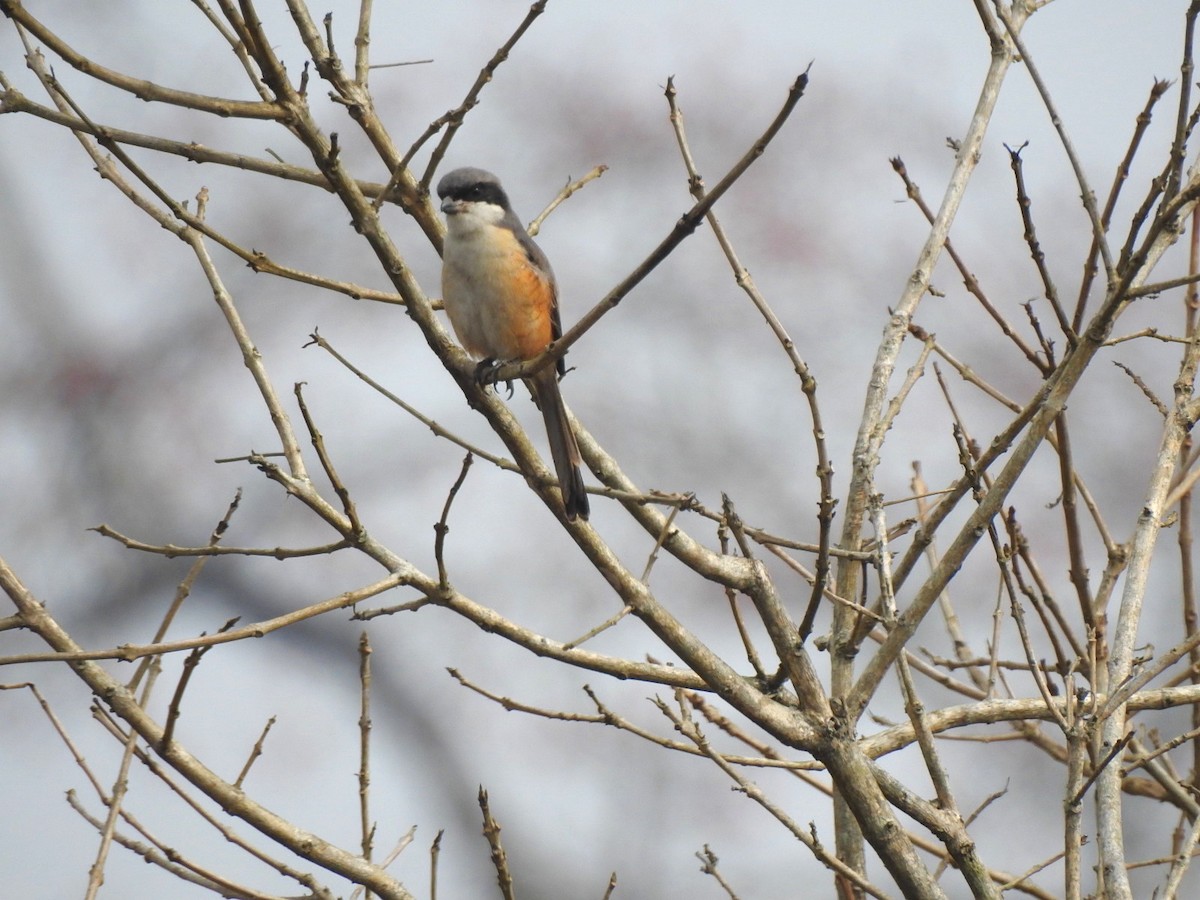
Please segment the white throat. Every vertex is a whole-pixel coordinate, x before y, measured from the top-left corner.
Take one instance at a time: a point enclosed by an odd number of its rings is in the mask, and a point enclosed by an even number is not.
[[[459,211],[446,216],[448,233],[455,238],[469,238],[486,228],[498,225],[506,216],[505,210],[500,206],[491,203],[475,201],[464,204]]]

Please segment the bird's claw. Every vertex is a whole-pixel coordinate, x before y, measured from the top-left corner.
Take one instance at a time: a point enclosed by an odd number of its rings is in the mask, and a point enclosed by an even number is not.
[[[476,367],[474,375],[476,383],[482,387],[492,386],[497,387],[499,381],[498,373],[504,366],[505,362],[489,358],[481,361]],[[507,399],[511,399],[514,394],[513,381],[510,379],[505,381],[507,389]]]

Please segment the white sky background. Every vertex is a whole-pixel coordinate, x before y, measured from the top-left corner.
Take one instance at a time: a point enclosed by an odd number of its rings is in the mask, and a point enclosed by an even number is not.
[[[717,209],[741,255],[818,378],[839,495],[877,338],[926,235],[887,159],[899,154],[936,208],[953,158],[944,141],[965,131],[988,59],[972,3],[556,3],[533,26],[468,117],[443,166],[482,165],[502,175],[519,214],[531,219],[565,182],[604,162],[611,171],[557,210],[538,239],[556,267],[568,326],[641,260],[690,204],[661,89],[674,74],[693,150],[711,186],[773,118],[791,82],[812,60],[811,85],[782,135]],[[269,421],[189,252],[100,180],[67,132],[23,116],[0,116],[0,555],[87,645],[146,640],[188,564],[136,555],[84,530],[102,522],[151,542],[202,543],[239,485],[247,494],[227,541],[266,546],[322,543],[330,537],[254,470],[212,460],[275,447]],[[825,875],[787,835],[705,763],[673,759],[612,731],[510,715],[450,682],[446,665],[499,692],[546,707],[591,712],[580,686],[590,682],[615,709],[665,733],[641,686],[616,684],[537,660],[434,609],[370,624],[376,655],[374,806],[381,853],[413,823],[419,832],[396,871],[421,895],[431,838],[443,826],[442,897],[493,896],[495,887],[473,802],[478,784],[488,787],[522,897],[600,896],[613,868],[626,898],[719,896],[691,854],[709,842],[742,897],[781,898]],[[814,459],[807,413],[785,357],[737,288],[704,227],[571,352],[566,400],[641,487],[693,491],[714,508],[727,490],[746,520],[805,541],[816,539]],[[400,308],[345,299],[254,274],[227,253],[217,259],[280,392],[301,380],[342,475],[376,536],[432,569],[432,527],[461,458],[305,341],[314,327],[374,377],[452,430],[498,450]],[[280,719],[247,786],[268,806],[348,848],[356,843],[357,624],[329,616],[265,641],[212,651],[190,686],[180,738],[220,773],[235,774],[268,715]],[[1025,34],[1094,187],[1103,197],[1154,77],[1177,79],[1185,2],[1059,1],[1035,15]],[[996,303],[1023,325],[1020,303],[1042,292],[1023,242],[1004,143],[1021,144],[1043,247],[1070,303],[1090,236],[1064,155],[1023,68],[1012,68],[953,239]],[[554,638],[575,637],[614,611],[610,594],[518,479],[476,464],[456,505],[448,547],[455,586]],[[0,817],[0,880],[14,897],[79,896],[96,840],[60,798],[69,787],[100,808],[28,695],[0,693],[6,736],[0,743],[0,807],[29,814]],[[373,73],[373,97],[402,148],[460,99],[529,4],[526,2],[376,3],[373,61],[435,60]],[[381,288],[387,285],[334,198],[306,187],[135,152],[177,198],[210,187],[209,222],[280,262]],[[248,98],[238,66],[191,4],[27,2],[31,11],[97,62],[173,87]],[[290,563],[220,559],[209,566],[177,627],[178,636],[268,617],[373,580],[379,573],[349,555]],[[1012,748],[955,781],[965,809],[1010,784],[975,830],[987,863],[1021,872],[1060,840],[1058,781],[1036,779],[1030,751]],[[1125,537],[1145,484],[1123,476],[1158,443],[1158,420],[1126,378],[1103,362],[1071,410],[1113,418],[1114,440],[1080,448],[1082,469]],[[55,61],[56,74],[96,121],[305,164],[304,153],[274,126],[206,118],[124,98]],[[1020,400],[1036,385],[944,262],[917,319]],[[911,416],[897,424],[879,483],[892,498],[906,495],[910,460],[920,458],[932,485],[955,477],[954,448],[932,376]],[[138,774],[129,806],[178,850],[269,890],[281,889],[164,801],[159,788]],[[661,599],[725,653],[737,654],[721,595],[661,560],[651,581]],[[106,782],[120,750],[96,735],[83,694],[66,672],[26,667],[0,671],[2,682],[38,679]],[[134,900],[191,894],[119,850],[110,864],[108,895]],[[1116,222],[1125,223],[1172,134],[1177,85],[1161,104]],[[314,107],[362,178],[387,177],[313,76]],[[594,523],[635,572],[651,546],[612,504],[594,499]],[[1024,497],[1032,534],[1054,536],[1055,469],[1047,456]],[[427,291],[437,293],[437,255],[395,208],[391,232]],[[814,820],[832,845],[825,804],[782,779],[761,775],[798,821]],[[0,68],[29,97],[44,103],[10,24],[1,23]],[[304,58],[280,3],[260,9],[294,74]],[[631,621],[596,647],[637,657],[664,651]],[[983,648],[995,584],[984,575],[967,615]],[[329,3],[340,51],[349,64],[356,3]],[[1065,594],[1067,564],[1050,544],[1041,562]],[[1147,359],[1144,375],[1167,396],[1173,371]],[[1006,417],[971,407],[983,442]],[[543,441],[536,412],[519,391],[512,407]],[[0,656],[33,649],[31,639],[2,632]],[[1178,327],[1175,296],[1144,316]],[[778,572],[797,604],[808,592]],[[1173,621],[1146,639],[1169,645]],[[171,659],[162,684],[172,685],[182,659]],[[1137,366],[1139,344],[1114,357]],[[950,768],[975,751],[950,748]],[[1121,331],[1145,324],[1138,310]]]

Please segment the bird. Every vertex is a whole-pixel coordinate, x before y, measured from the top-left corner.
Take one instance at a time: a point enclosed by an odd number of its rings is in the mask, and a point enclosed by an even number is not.
[[[480,360],[475,377],[481,383],[503,363],[532,359],[562,335],[556,281],[548,259],[520,222],[498,177],[481,168],[467,167],[451,171],[438,182],[437,193],[448,224],[443,249],[442,282],[443,304],[459,342],[469,354]],[[566,520],[589,519],[590,507],[580,468],[581,459],[575,435],[568,419],[558,380],[566,369],[561,356],[554,367],[546,366],[528,379],[535,401],[542,412]]]

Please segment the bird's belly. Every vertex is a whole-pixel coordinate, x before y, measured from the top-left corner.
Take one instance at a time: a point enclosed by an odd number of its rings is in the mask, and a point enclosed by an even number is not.
[[[528,359],[540,353],[551,341],[552,288],[527,262],[523,251],[509,252],[505,249],[480,246],[489,242],[448,243],[443,254],[443,300],[453,328],[461,344],[472,356],[502,360]]]

